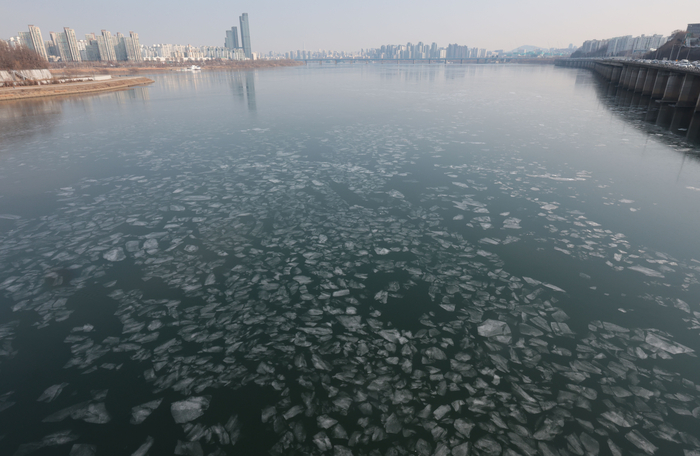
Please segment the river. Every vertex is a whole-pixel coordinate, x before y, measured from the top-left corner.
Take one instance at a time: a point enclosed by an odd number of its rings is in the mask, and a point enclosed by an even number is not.
[[[262,71],[155,74],[153,85],[115,93],[0,104],[0,454],[19,455],[271,454],[396,455],[700,455],[700,241],[700,148],[687,130],[692,116],[609,87],[588,70],[522,65],[465,65],[325,64]]]

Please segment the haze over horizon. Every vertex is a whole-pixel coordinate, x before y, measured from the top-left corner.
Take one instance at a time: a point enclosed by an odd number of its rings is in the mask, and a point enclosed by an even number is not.
[[[212,0],[195,4],[179,0],[168,2],[160,0],[145,3],[128,0],[105,7],[103,3],[69,0],[59,3],[48,3],[35,0],[27,0],[21,3],[9,3],[3,7],[4,13],[0,18],[0,38],[5,39],[27,30],[27,24],[39,26],[46,41],[50,31],[62,31],[63,27],[73,28],[80,40],[85,34],[103,29],[127,34],[131,29],[139,34],[141,43],[148,45],[162,43],[222,46],[226,29],[238,25],[238,17],[245,12],[249,13],[253,51],[258,53],[279,52],[300,49],[328,49],[340,51],[356,51],[362,48],[375,48],[383,44],[428,43],[436,42],[441,46],[455,43],[493,50],[511,50],[523,45],[558,48],[567,47],[570,43],[579,46],[586,40],[603,39],[624,35],[659,34],[668,35],[674,30],[700,20],[700,14],[693,16],[687,13],[693,10],[700,12],[694,0],[671,0],[663,5],[629,0],[620,0],[613,4],[600,0],[592,0],[584,6],[551,0],[524,3],[508,0],[477,4],[449,1],[428,4],[414,0],[357,1],[350,4],[328,4],[305,0],[292,3],[273,0],[234,3]]]

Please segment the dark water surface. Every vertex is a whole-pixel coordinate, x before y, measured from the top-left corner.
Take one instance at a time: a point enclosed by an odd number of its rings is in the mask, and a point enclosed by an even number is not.
[[[160,74],[152,86],[94,96],[0,104],[0,454],[73,455],[331,454],[336,455],[700,455],[700,247],[700,165],[693,112],[682,112],[601,83],[588,71],[545,66],[365,65],[313,66],[266,71]]]

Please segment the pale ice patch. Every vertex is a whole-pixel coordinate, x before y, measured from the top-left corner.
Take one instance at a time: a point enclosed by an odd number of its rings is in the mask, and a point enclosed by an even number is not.
[[[116,262],[124,260],[126,256],[122,248],[118,247],[120,248],[114,248],[104,253],[103,258],[109,261]]]
[[[628,269],[636,271],[650,277],[664,278],[665,276],[659,272],[649,268],[644,267],[639,265],[634,265],[636,266],[632,266],[628,267]]]
[[[171,404],[171,413],[176,423],[185,423],[193,420],[203,415],[205,410],[209,407],[209,399],[205,397],[192,397],[182,401],[175,402]]]
[[[510,329],[506,323],[501,321],[495,320],[487,320],[478,327],[478,332],[480,336],[487,337],[498,336],[502,335],[506,335],[511,333]]]

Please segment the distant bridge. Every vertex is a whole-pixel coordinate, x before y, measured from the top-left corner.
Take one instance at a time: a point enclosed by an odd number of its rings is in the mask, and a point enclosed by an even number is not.
[[[552,59],[540,59],[517,57],[489,57],[487,58],[451,58],[429,59],[403,59],[341,58],[323,58],[301,59],[293,59],[307,64],[310,62],[316,62],[320,64],[327,63],[331,63],[335,64],[342,63],[348,63],[353,64],[358,63],[403,64],[489,64],[519,62],[546,63],[552,63]]]

